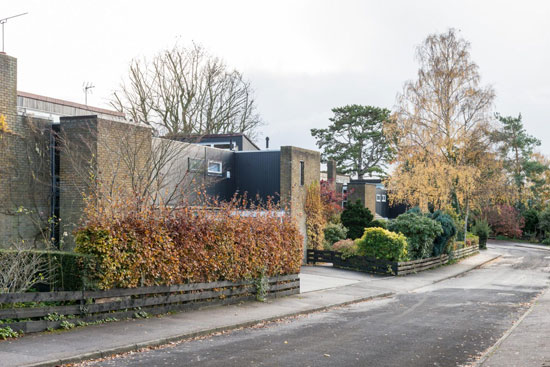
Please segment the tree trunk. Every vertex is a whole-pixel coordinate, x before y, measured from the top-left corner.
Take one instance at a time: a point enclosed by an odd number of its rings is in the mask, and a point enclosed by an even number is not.
[[[469,209],[469,204],[467,199],[466,202],[466,211],[465,215],[464,232],[464,243],[466,246],[467,229],[468,225]]]

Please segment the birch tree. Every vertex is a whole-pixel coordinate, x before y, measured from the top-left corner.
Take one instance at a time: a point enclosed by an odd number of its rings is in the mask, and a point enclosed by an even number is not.
[[[500,164],[490,146],[491,108],[495,94],[491,86],[482,86],[478,67],[470,58],[470,44],[451,29],[445,33],[430,35],[417,49],[417,59],[420,65],[417,80],[405,83],[402,94],[398,95],[396,111],[387,127],[387,133],[396,150],[395,169],[386,183],[392,194],[392,202],[403,202],[426,209],[431,206],[437,209],[453,204],[461,212],[467,225],[470,209],[481,201],[500,194],[499,190],[505,182]]]

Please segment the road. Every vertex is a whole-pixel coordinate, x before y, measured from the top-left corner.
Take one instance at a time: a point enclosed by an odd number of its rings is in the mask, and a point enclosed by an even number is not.
[[[184,342],[165,347],[93,362],[85,365],[99,366],[331,366],[460,366],[469,364],[490,347],[524,314],[534,299],[547,287],[550,269],[550,252],[541,250],[499,244],[490,246],[490,250],[498,252],[503,256],[498,260],[460,276],[409,292],[401,292],[392,297],[366,302],[257,327],[244,329],[203,339]]]

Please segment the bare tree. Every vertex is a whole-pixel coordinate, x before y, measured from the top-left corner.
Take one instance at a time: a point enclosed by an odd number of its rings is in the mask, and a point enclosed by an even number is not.
[[[9,250],[0,253],[0,281],[0,293],[5,293],[24,292],[28,290],[38,283],[48,283],[50,276],[47,260],[44,254],[30,250],[28,246],[23,242],[15,242]]]
[[[262,122],[257,112],[252,88],[239,71],[229,69],[221,59],[210,55],[201,46],[194,44],[189,48],[176,46],[172,49],[161,52],[150,62],[144,59],[131,61],[127,81],[121,84],[119,91],[115,92],[111,103],[117,110],[125,113],[135,122],[144,123],[154,127],[162,135],[232,133],[245,133],[252,138],[256,137]]]

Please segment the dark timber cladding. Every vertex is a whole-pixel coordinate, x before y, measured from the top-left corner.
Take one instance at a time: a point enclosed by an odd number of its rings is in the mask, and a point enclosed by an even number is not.
[[[250,151],[246,152],[235,152],[234,162],[235,166],[235,190],[240,194],[247,193],[248,197],[255,197],[257,194],[261,200],[265,201],[269,196],[273,197],[275,202],[279,202],[279,198],[277,194],[280,194],[280,151]]]

